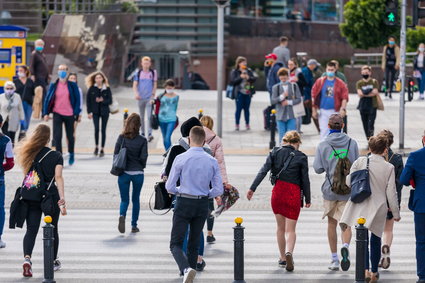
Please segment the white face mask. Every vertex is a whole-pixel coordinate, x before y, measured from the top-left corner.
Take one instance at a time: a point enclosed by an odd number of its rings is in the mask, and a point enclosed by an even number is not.
[[[10,95],[12,95],[14,92],[14,90],[5,90],[5,94]]]
[[[165,89],[166,93],[173,93],[174,91],[174,89]]]
[[[420,52],[424,52],[425,50],[425,48],[421,47],[418,49]]]
[[[27,76],[26,75],[26,74],[22,72],[18,72],[18,77],[22,78]]]

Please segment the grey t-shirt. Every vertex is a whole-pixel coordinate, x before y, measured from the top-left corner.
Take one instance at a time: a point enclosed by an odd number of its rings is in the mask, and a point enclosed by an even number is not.
[[[288,63],[288,62],[290,58],[290,50],[286,47],[284,47],[279,45],[273,49],[273,53],[276,54],[278,63],[279,62],[283,62],[285,65],[286,68]]]

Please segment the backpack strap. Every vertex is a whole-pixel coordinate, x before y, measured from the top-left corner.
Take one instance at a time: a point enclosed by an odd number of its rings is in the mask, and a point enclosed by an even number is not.
[[[276,176],[277,179],[279,179],[279,177],[289,166],[289,165],[294,157],[295,157],[295,155],[294,151],[291,151],[289,155],[284,162],[283,166],[282,168]]]
[[[44,158],[50,153],[53,151],[52,149],[48,151],[38,162],[39,163],[41,163]]]
[[[208,144],[212,142],[216,137],[216,135],[215,135],[207,142],[206,143]]]

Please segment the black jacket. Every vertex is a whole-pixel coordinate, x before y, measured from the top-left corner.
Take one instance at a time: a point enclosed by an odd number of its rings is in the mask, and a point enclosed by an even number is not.
[[[34,94],[35,85],[33,81],[29,78],[27,78],[25,85],[22,83],[20,79],[16,79],[13,81],[16,87],[16,91],[20,96],[22,101],[24,101],[30,105],[32,106],[35,93]]]
[[[26,202],[21,199],[20,188],[18,188],[15,193],[14,199],[11,204],[10,208],[9,223],[9,228],[11,229],[15,229],[15,227],[22,228],[25,221],[28,210],[28,206]]]
[[[403,159],[401,155],[393,152],[390,148],[389,150],[388,155],[388,162],[391,163],[394,167],[395,171],[395,175],[396,187],[399,205],[400,205],[401,201],[401,197],[402,193],[403,185],[400,181],[400,177],[402,172],[404,168]]]
[[[279,179],[286,182],[299,185],[302,190],[306,203],[311,203],[310,184],[308,172],[308,159],[306,155],[300,151],[294,149],[294,147],[288,145],[288,146],[277,147],[272,150],[267,159],[266,162],[259,171],[250,189],[255,191],[269,171],[274,175],[277,175],[282,168],[284,163],[292,151],[296,154],[289,164],[286,170],[280,175]]]
[[[147,140],[143,136],[139,135],[132,139],[124,138],[123,135],[120,135],[116,143],[114,153],[115,155],[118,154],[121,148],[121,145],[127,149],[127,158],[125,171],[143,171],[146,166],[148,155],[148,151]]]
[[[229,83],[230,85],[234,86],[235,92],[238,93],[239,93],[240,89],[240,84],[241,84],[243,80],[240,76],[241,76],[241,71],[238,69],[233,69],[230,74],[230,78]],[[248,84],[251,88],[252,89],[251,94],[254,94],[255,92],[254,83],[256,80],[256,76],[255,78],[254,74],[251,69],[247,68],[247,72],[249,77],[247,81]]]
[[[112,95],[111,91],[109,87],[103,88],[101,89],[96,86],[92,86],[88,89],[87,94],[87,113],[97,115],[106,116],[104,115],[109,115],[110,111],[108,106],[112,104]],[[96,97],[103,97],[103,102],[96,102]]]

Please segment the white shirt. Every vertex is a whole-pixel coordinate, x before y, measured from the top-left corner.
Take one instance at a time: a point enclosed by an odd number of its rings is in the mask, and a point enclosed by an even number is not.
[[[419,53],[418,58],[417,64],[419,68],[425,67],[424,66],[424,57],[423,53]]]

